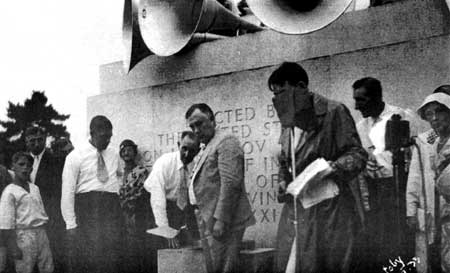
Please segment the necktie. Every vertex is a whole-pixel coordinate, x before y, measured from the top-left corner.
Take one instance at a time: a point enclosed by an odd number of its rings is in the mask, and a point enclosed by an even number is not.
[[[107,182],[109,177],[108,173],[103,156],[102,155],[100,152],[97,152],[98,159],[97,162],[97,177],[99,181],[103,183]]]
[[[178,190],[177,202],[177,206],[182,210],[186,207],[188,198],[187,176],[187,170],[186,166],[182,166],[184,167],[180,169],[180,184]]]

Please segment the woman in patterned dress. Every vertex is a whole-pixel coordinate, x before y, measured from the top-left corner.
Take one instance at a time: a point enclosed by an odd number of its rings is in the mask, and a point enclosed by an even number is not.
[[[443,272],[450,272],[450,144],[449,140],[450,136],[450,96],[443,93],[435,93],[427,97],[418,111],[422,118],[429,122],[431,126],[438,135],[437,139],[433,145],[433,151],[430,159],[432,168],[435,173],[436,188],[445,201],[441,206],[440,214],[441,230],[441,265]]]
[[[120,157],[124,160],[125,164],[123,172],[123,182],[119,192],[121,205],[124,217],[126,230],[126,243],[125,254],[124,272],[147,272],[151,271],[151,266],[152,262],[149,254],[150,247],[146,230],[150,228],[154,227],[154,220],[152,211],[150,205],[150,198],[149,193],[142,187],[149,173],[147,169],[141,165],[138,165],[136,161],[137,154],[137,145],[131,140],[126,139],[120,145]]]

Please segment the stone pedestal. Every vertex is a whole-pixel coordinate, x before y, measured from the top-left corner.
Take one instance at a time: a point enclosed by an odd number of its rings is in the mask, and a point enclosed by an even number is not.
[[[197,248],[184,248],[180,249],[168,249],[158,250],[158,273],[207,273],[203,254],[201,249]],[[239,258],[241,272],[256,273],[272,272],[274,255],[274,248],[258,248],[253,250],[241,250]]]
[[[253,250],[241,250],[239,258],[240,262],[240,267],[243,272],[259,273],[263,273],[272,272],[273,268],[274,257],[275,249],[273,248],[258,248]]]
[[[202,249],[186,248],[182,248],[180,249],[166,249],[158,250],[158,273],[207,273],[203,254],[202,253]]]

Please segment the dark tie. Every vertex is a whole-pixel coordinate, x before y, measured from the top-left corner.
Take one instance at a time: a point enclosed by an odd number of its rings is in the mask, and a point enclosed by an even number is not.
[[[188,177],[187,174],[188,171],[186,166],[183,166],[180,170],[180,184],[178,190],[177,202],[177,206],[182,210],[186,207],[188,199],[188,195],[187,178]]]
[[[97,162],[97,177],[99,181],[103,183],[107,182],[109,177],[108,173],[103,156],[102,156],[101,152],[97,152],[98,159]]]

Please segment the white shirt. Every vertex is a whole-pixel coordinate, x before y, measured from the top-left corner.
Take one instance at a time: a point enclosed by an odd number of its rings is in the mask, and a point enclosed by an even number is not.
[[[99,181],[97,177],[97,163],[98,159],[97,150],[92,144],[88,143],[78,149],[73,150],[67,157],[65,163],[62,178],[62,190],[61,205],[62,215],[66,224],[67,229],[77,228],[75,211],[74,210],[75,194],[96,191],[118,193],[120,185],[120,181],[118,177],[119,173],[119,155],[115,150],[109,147],[101,152],[108,172],[108,181],[104,182]]]
[[[45,152],[45,147],[40,154],[36,155],[35,155],[32,153],[29,154],[33,157],[34,161],[33,162],[33,167],[32,171],[30,175],[30,177],[31,181],[34,185],[37,173],[40,163],[41,160],[44,152]]]
[[[160,227],[163,226],[168,226],[168,221],[166,207],[166,200],[176,201],[178,196],[178,191],[180,183],[180,172],[183,167],[183,163],[181,162],[179,150],[174,152],[166,153],[157,159],[154,164],[151,173],[144,183],[144,187],[151,195],[150,200],[155,219],[156,225]],[[192,169],[192,162],[187,166],[189,174]],[[186,183],[189,183],[188,174]]]
[[[9,184],[3,191],[0,201],[0,229],[5,229],[9,230],[14,229],[22,229],[40,227],[48,222],[48,217],[44,208],[39,189],[36,185],[29,183],[30,192],[28,192],[23,188],[15,184]]]
[[[411,136],[417,136],[417,118],[412,111],[403,109],[399,107],[393,106],[386,103],[383,111],[377,118],[368,117],[361,120],[357,125],[357,129],[361,139],[362,145],[368,152],[373,154],[378,164],[381,168],[377,172],[376,176],[379,178],[393,177],[392,157],[392,153],[385,150],[385,134],[387,121],[395,114],[399,114],[404,119],[410,121],[410,128]]]

